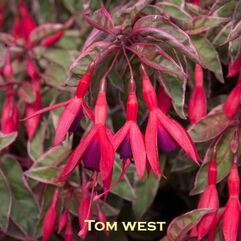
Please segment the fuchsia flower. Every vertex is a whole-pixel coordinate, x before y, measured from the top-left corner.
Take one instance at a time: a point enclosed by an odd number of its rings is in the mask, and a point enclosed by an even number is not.
[[[30,14],[26,5],[23,0],[21,0],[19,4],[19,8],[21,19],[21,25],[25,27],[23,27],[21,28],[24,39],[26,44],[29,45],[30,38],[29,40],[29,38],[31,33],[37,26],[36,22],[34,20]]]
[[[238,230],[240,219],[240,204],[239,197],[240,185],[240,181],[237,164],[235,163],[234,163],[228,178],[228,183],[229,197],[228,201],[224,210],[222,228],[225,241],[236,241],[237,239]]]
[[[228,69],[228,76],[226,77],[232,77],[236,75],[241,69],[241,53],[234,62],[229,64]]]
[[[50,36],[45,39],[41,42],[41,45],[45,47],[49,47],[53,45],[61,39],[63,35],[63,31],[59,31],[61,32],[57,32],[57,33]]]
[[[114,160],[114,149],[112,144],[112,140],[113,136],[111,131],[106,127],[107,107],[106,96],[105,91],[100,90],[98,95],[95,107],[95,116],[94,125],[90,131],[84,136],[77,147],[71,155],[68,160],[59,178],[60,181],[65,181],[82,159],[83,161],[83,166],[96,172],[100,171],[101,177],[105,191],[109,189],[111,182]]]
[[[14,132],[18,130],[19,114],[17,106],[14,99],[14,92],[12,86],[9,86],[7,90],[7,94],[5,102],[3,106],[1,118],[1,129],[4,134],[8,134]],[[11,81],[13,78],[13,73],[9,50],[7,52],[5,58],[5,64],[3,70],[3,75],[6,79]]]
[[[53,195],[51,202],[51,204],[44,218],[43,225],[43,241],[48,241],[53,233],[54,231],[55,224],[57,219],[57,205],[59,197],[59,190],[56,190]]]
[[[1,3],[0,5],[0,29],[2,27],[4,19],[4,7]]]
[[[79,82],[75,96],[69,100],[61,103],[56,104],[52,106],[44,108],[26,117],[24,120],[26,120],[37,117],[39,115],[54,109],[64,106],[65,108],[63,112],[60,117],[56,130],[54,142],[54,146],[59,144],[64,140],[66,135],[68,131],[72,131],[76,125],[80,121],[84,114],[86,114],[89,118],[93,120],[94,119],[92,111],[91,111],[85,103],[83,99],[83,98],[85,94],[88,89],[90,83],[93,70],[92,66],[89,69]]]
[[[123,127],[116,133],[113,140],[115,149],[119,148],[118,149],[121,158],[125,160],[126,159],[134,160],[138,176],[143,179],[145,171],[146,165],[146,157],[145,146],[143,136],[139,128],[137,123],[138,105],[137,99],[135,91],[130,91],[127,102],[127,120]]]
[[[161,172],[158,155],[158,147],[157,143],[158,133],[158,129],[161,125],[170,135],[184,150],[196,163],[198,163],[199,157],[196,149],[190,137],[180,124],[175,121],[162,112],[158,107],[158,102],[154,87],[153,87],[149,78],[143,66],[141,66],[142,84],[142,89],[144,100],[149,110],[149,116],[146,130],[145,135],[145,141],[147,157],[154,173],[160,178],[162,174]]]
[[[65,241],[72,241],[73,239],[73,228],[72,227],[71,220],[69,220],[67,224],[67,226],[65,232],[65,237],[64,235]]]
[[[189,119],[191,124],[193,124],[197,122],[203,117],[206,115],[207,111],[207,99],[205,93],[205,91],[203,85],[203,70],[201,66],[197,64],[195,66],[195,71],[194,78],[195,82],[194,84],[194,88],[191,94],[190,101],[189,100],[188,113]]]
[[[191,3],[196,5],[199,6],[200,6],[200,0],[191,0]]]
[[[87,220],[91,219],[91,199],[89,193],[89,184],[91,183],[84,183],[82,187],[82,198],[80,204],[79,212],[78,216],[79,218],[79,222],[81,229],[78,235],[83,238],[85,238],[87,234],[88,230],[87,229],[87,225],[85,222],[85,220]]]
[[[224,112],[229,118],[233,118],[235,116],[238,111],[240,106],[241,94],[241,75],[240,73],[236,86],[234,88],[229,94],[225,102],[223,107],[224,111]]]
[[[58,233],[62,233],[61,232],[66,226],[68,222],[69,216],[69,211],[66,207],[60,216],[58,223]]]
[[[7,91],[7,95],[6,100],[3,107],[1,119],[1,129],[4,134],[8,134],[14,132],[18,130],[19,119],[19,115],[17,106],[14,99],[14,95],[12,89],[10,89]]]
[[[30,116],[37,112],[38,110],[42,108],[42,99],[40,91],[41,89],[41,79],[36,67],[32,59],[28,58],[26,62],[26,67],[27,73],[31,79],[31,83],[33,91],[35,94],[35,101],[31,103],[26,103],[25,108],[25,114],[26,116]],[[33,118],[25,120],[25,125],[29,140],[33,140],[32,139],[36,132],[39,125],[40,119],[41,117],[42,116],[38,115]]]
[[[202,218],[201,220],[198,224],[196,228],[198,240],[200,240],[216,225],[214,225],[217,214],[219,207],[219,200],[217,191],[216,186],[216,179],[217,173],[216,158],[214,153],[213,152],[213,156],[210,161],[208,171],[208,186],[202,194],[199,201],[198,205],[198,209],[207,208],[208,208],[212,209],[211,213],[209,213]],[[211,240],[209,235],[209,241]]]

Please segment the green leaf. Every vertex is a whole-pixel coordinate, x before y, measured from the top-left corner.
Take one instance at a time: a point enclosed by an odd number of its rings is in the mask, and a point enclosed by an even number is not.
[[[238,38],[239,36],[240,38],[241,32],[241,19],[233,28],[230,33],[228,37],[227,42],[231,41]]]
[[[18,92],[19,97],[23,100],[28,103],[33,103],[36,99],[36,95],[32,88],[31,84],[27,83],[21,83],[23,84],[19,87]]]
[[[12,196],[9,184],[7,178],[1,169],[0,170],[0,191],[1,195],[0,200],[1,205],[0,206],[0,228],[5,232],[7,231],[8,227],[11,210],[12,204]]]
[[[212,43],[217,46],[220,46],[224,44],[226,40],[227,39],[232,27],[232,23],[230,22],[228,23],[223,27],[221,29],[214,39],[213,39]]]
[[[234,129],[229,129],[222,138],[219,142],[217,146],[217,154],[216,158],[217,170],[217,183],[218,183],[224,179],[228,174],[231,168],[233,155],[230,149],[230,141],[232,140],[234,133]],[[211,152],[209,148],[204,159],[207,160],[204,162],[197,173],[195,180],[194,187],[190,193],[191,195],[195,195],[200,193],[207,187],[208,173],[208,165],[210,160]]]
[[[40,157],[43,152],[44,146],[43,147],[44,142],[46,127],[47,127],[47,123],[41,123],[41,125],[38,129],[35,135],[31,141],[28,141],[27,146],[28,153],[32,160],[36,160]]]
[[[167,232],[167,237],[169,241],[175,241],[184,240],[189,230],[190,230],[200,221],[203,216],[210,212],[210,209],[197,209],[192,211],[191,211],[180,216],[179,216],[176,218],[169,224]]]
[[[144,179],[146,180],[140,180],[137,176],[138,180],[136,182],[135,188],[136,196],[137,196],[135,201],[133,203],[133,210],[136,217],[138,219],[145,213],[152,203],[156,195],[159,185],[159,180],[155,177],[153,173],[149,173],[151,174]]]
[[[23,175],[22,169],[14,158],[8,155],[6,155],[1,158],[0,162],[2,170],[6,176],[11,190],[12,198],[12,207],[10,215],[11,219],[26,236],[25,240],[35,238],[34,234],[35,230],[36,223],[38,223],[38,207],[36,202],[31,192]]]
[[[221,134],[226,128],[230,126],[232,122],[231,120],[227,118],[225,114],[221,112],[217,113],[216,113],[208,115],[192,126],[191,127],[188,131],[193,141],[197,143],[204,142],[211,140]]]
[[[59,176],[61,169],[57,167],[53,167],[45,166],[46,167],[31,168],[27,171],[25,172],[25,176],[29,177],[30,178],[43,183],[57,185],[56,181],[58,176]]]
[[[199,34],[206,31],[211,30],[211,29],[220,25],[223,23],[228,21],[228,19],[227,18],[223,18],[210,16],[199,16],[189,22],[187,31],[190,35],[194,35]]]
[[[173,106],[176,112],[181,118],[185,119],[186,117],[185,113],[184,112],[185,97],[186,85],[186,78],[181,79],[175,75],[174,75],[170,73],[160,73],[159,81],[161,81],[167,94],[171,97]],[[172,87],[175,86],[175,88]]]
[[[57,166],[65,160],[68,156],[71,150],[68,147],[60,145],[52,148],[40,156],[33,165],[32,167],[35,168],[39,167],[52,166]]]
[[[9,134],[5,134],[1,132],[0,133],[0,151],[7,147],[14,142],[16,138],[18,133],[17,132],[13,132]]]
[[[193,36],[192,39],[192,41],[196,48],[199,54],[201,61],[202,65],[209,70],[213,72],[218,80],[222,83],[224,83],[222,68],[220,60],[217,52],[214,47],[209,41],[209,40],[204,37],[198,36]]]
[[[127,170],[126,174],[124,176],[117,186],[111,192],[119,196],[124,199],[133,202],[131,201],[136,200],[136,194],[135,190],[133,186],[134,176],[134,168],[130,166]],[[121,173],[122,167],[122,160],[116,160],[115,162],[112,179],[113,183],[116,179],[117,180]]]

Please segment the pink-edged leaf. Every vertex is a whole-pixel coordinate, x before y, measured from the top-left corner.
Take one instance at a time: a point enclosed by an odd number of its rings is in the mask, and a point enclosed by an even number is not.
[[[98,131],[98,137],[100,145],[101,156],[100,165],[101,178],[103,183],[104,189],[106,190],[110,188],[112,175],[114,162],[115,154],[115,152],[112,144],[107,135],[106,130],[104,126],[100,126],[99,130]]]
[[[160,178],[162,174],[160,167],[158,154],[157,137],[157,119],[155,113],[154,113],[151,111],[149,115],[149,117],[145,133],[145,142],[147,158],[148,158],[150,164],[153,171],[158,178]]]
[[[83,15],[84,19],[91,25],[97,29],[98,29],[107,33],[112,33],[114,26],[113,21],[111,16],[108,12],[104,7],[101,7],[101,8],[97,10],[92,14],[91,13],[91,17],[87,15],[86,11]]]
[[[84,112],[88,117],[90,119],[93,121],[94,121],[94,115],[93,111],[89,108],[85,102],[83,100],[82,105]]]
[[[176,141],[182,148],[191,158],[194,162],[198,163],[198,162],[200,159],[196,149],[194,145],[192,140],[185,129],[177,122],[166,115],[160,110],[156,110],[155,113],[157,117],[161,124],[167,131]]]
[[[169,44],[185,54],[190,58],[194,60],[199,63],[200,62],[198,54],[190,38],[184,31],[174,24],[169,21],[165,20],[164,18],[159,15],[149,15],[139,19],[135,24],[133,30],[133,34],[140,34],[145,36],[149,38],[152,38],[157,41],[168,41],[168,45]]]
[[[79,76],[83,76],[86,72],[91,62],[94,62],[96,67],[101,62],[111,53],[115,52],[115,51],[119,48],[107,41],[99,41],[92,44],[88,47],[82,51],[78,58],[76,58],[70,66],[68,72],[69,78],[65,82],[69,82],[72,75],[73,74],[75,74]]]
[[[63,170],[60,175],[58,179],[60,181],[65,181],[75,168],[78,164],[80,161],[82,156],[92,140],[95,136],[97,131],[98,131],[98,127],[94,126],[87,135],[83,137],[79,144],[72,154],[70,156],[66,164],[65,165]]]
[[[240,38],[241,32],[241,19],[233,28],[230,33],[226,42],[225,43],[229,42],[238,38],[239,36]]]
[[[23,121],[27,120],[31,118],[33,118],[46,112],[62,107],[67,105],[71,100],[67,100],[69,101],[62,102],[48,107],[46,107],[31,114],[23,119],[21,120]]]
[[[186,75],[183,71],[181,67],[163,50],[158,46],[153,44],[143,43],[136,43],[127,48],[129,49],[135,54],[136,54],[141,61],[143,63],[159,71],[163,71],[172,73],[182,78],[184,78]]]
[[[58,145],[59,144],[64,140],[67,133],[71,125],[80,111],[82,107],[83,100],[79,98],[75,97],[71,99],[71,100],[66,106],[63,112],[60,117],[57,127],[55,131],[54,146]]]
[[[144,139],[142,134],[139,128],[136,123],[134,123],[131,125],[130,132],[130,138],[131,148],[133,155],[134,160],[137,172],[140,178],[144,178],[145,171],[146,167],[146,155]]]
[[[122,128],[120,128],[114,136],[113,139],[113,145],[115,150],[117,150],[119,146],[122,142],[129,132],[131,127],[130,122],[127,121]]]
[[[175,241],[184,240],[187,236],[188,231],[192,229],[201,219],[203,216],[210,212],[210,209],[196,209],[194,210],[189,212],[175,218],[169,225],[167,231],[168,240],[171,241]]]
[[[202,33],[210,30],[228,21],[230,19],[221,17],[213,16],[199,16],[194,18],[189,21],[188,26],[187,33],[191,35],[194,35]]]

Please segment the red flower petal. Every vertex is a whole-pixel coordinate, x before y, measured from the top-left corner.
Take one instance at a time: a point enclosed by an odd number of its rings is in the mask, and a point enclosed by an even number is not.
[[[54,146],[58,145],[59,144],[64,140],[67,133],[69,129],[75,118],[79,112],[81,108],[83,102],[81,101],[83,100],[76,97],[74,97],[67,105],[61,115],[55,132]]]
[[[115,152],[112,144],[108,137],[104,126],[100,126],[99,130],[98,131],[98,135],[100,146],[101,153],[100,168],[101,178],[104,186],[104,190],[110,189],[112,174],[114,162]]]
[[[95,136],[98,129],[97,127],[93,127],[89,133],[85,136],[82,139],[77,147],[71,155],[68,160],[65,166],[58,179],[58,181],[65,181],[78,164],[82,156],[90,143]]]
[[[94,121],[94,114],[91,109],[87,106],[85,102],[83,100],[82,105],[84,112],[88,117],[90,119],[93,121]]]
[[[190,98],[188,109],[188,114],[191,124],[193,124],[197,122],[203,117],[206,115],[207,111],[207,101],[204,89],[204,88],[199,86],[194,88]]]
[[[149,117],[146,129],[145,136],[145,142],[147,158],[148,158],[150,164],[153,171],[158,178],[160,178],[162,174],[161,171],[160,167],[158,154],[157,137],[157,119],[155,113],[154,113],[151,111],[149,115]]]
[[[144,141],[143,136],[136,123],[134,121],[130,129],[130,139],[131,147],[136,168],[138,174],[140,178],[143,178],[145,173],[146,163],[146,156],[145,145]]]
[[[70,98],[70,100],[63,102],[47,107],[44,108],[33,113],[29,115],[23,119],[21,120],[23,121],[33,118],[46,112],[59,108],[68,104],[71,100]]]
[[[132,122],[127,121],[118,131],[114,136],[113,141],[113,145],[115,150],[117,150],[119,146],[124,139],[127,135],[129,131],[131,126],[130,123]]]
[[[174,120],[170,118],[161,111],[156,109],[155,112],[156,115],[161,124],[169,133],[176,141],[182,148],[191,158],[193,160],[198,164],[198,160],[200,160],[199,156],[195,147],[190,137],[186,131],[179,123]]]

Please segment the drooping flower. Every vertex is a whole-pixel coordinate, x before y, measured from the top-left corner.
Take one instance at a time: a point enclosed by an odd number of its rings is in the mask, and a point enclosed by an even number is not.
[[[208,171],[208,186],[204,191],[201,196],[198,205],[198,209],[206,208],[210,208],[211,212],[205,215],[198,224],[197,227],[197,232],[198,240],[200,240],[211,230],[214,225],[217,214],[219,207],[219,200],[217,191],[216,186],[216,182],[217,170],[215,153],[213,153],[213,156],[210,161]]]
[[[71,220],[69,219],[68,223],[67,221],[67,226],[65,232],[65,237],[64,235],[65,241],[73,241],[73,230]]]
[[[18,129],[19,114],[17,106],[14,97],[14,91],[12,86],[8,86],[7,90],[5,103],[4,103],[1,116],[1,129],[4,134],[6,134],[17,131]],[[5,57],[5,61],[3,69],[3,73],[4,79],[5,77],[7,81],[12,81],[13,79],[13,72],[10,55],[9,51],[7,51]]]
[[[46,47],[50,47],[56,43],[61,39],[63,35],[63,31],[60,31],[55,34],[51,35],[43,40],[41,43],[41,46]]]
[[[4,134],[8,134],[14,132],[18,130],[19,119],[19,115],[17,106],[14,99],[14,96],[12,88],[10,88],[7,92],[7,96],[2,110],[1,121],[1,129]]]
[[[90,131],[82,138],[78,146],[70,156],[61,174],[60,173],[59,181],[65,181],[72,172],[80,162],[83,159],[83,166],[96,172],[100,171],[101,177],[105,191],[109,189],[111,182],[114,160],[114,148],[112,144],[112,140],[113,136],[111,131],[106,127],[107,107],[106,96],[105,91],[100,90],[97,99],[95,107],[95,116],[94,125]]]
[[[92,111],[90,110],[84,101],[83,98],[85,94],[88,89],[90,83],[93,70],[91,66],[79,82],[76,93],[74,97],[67,101],[50,106],[42,109],[26,117],[24,120],[27,120],[33,118],[51,110],[64,106],[65,108],[60,117],[55,133],[54,146],[59,144],[64,140],[67,133],[69,131],[73,130],[74,126],[79,122],[83,115],[83,113],[87,115],[90,119],[94,119]]]
[[[53,233],[54,231],[55,224],[57,219],[57,205],[59,197],[59,190],[56,190],[53,195],[50,206],[46,214],[45,215],[43,223],[43,241],[48,241]]]
[[[188,114],[191,125],[197,122],[203,117],[206,115],[207,111],[207,100],[205,92],[203,85],[203,70],[201,66],[197,64],[195,66],[195,71],[194,78],[195,82],[194,84],[194,88],[191,94],[190,101],[189,99]]]
[[[81,229],[78,235],[83,238],[85,238],[87,234],[88,231],[86,222],[84,221],[86,220],[90,220],[92,215],[91,208],[92,203],[91,202],[91,198],[89,194],[89,184],[91,183],[83,183],[82,186],[82,198],[80,204],[78,216],[79,220],[79,224]]]
[[[239,199],[240,181],[237,164],[235,163],[234,163],[231,170],[228,178],[228,182],[229,198],[224,210],[222,228],[223,233],[225,241],[235,241],[237,240],[238,230],[240,219],[240,203]]]
[[[135,91],[130,91],[127,102],[127,120],[123,127],[114,135],[114,146],[116,150],[117,148],[121,158],[125,160],[126,159],[134,160],[137,172],[140,178],[143,178],[144,176],[146,165],[146,154],[144,140],[143,136],[139,128],[137,123],[138,105],[137,99]]]
[[[240,74],[236,85],[232,91],[229,94],[226,100],[225,99],[224,107],[223,105],[224,112],[229,118],[233,118],[236,114],[238,111],[240,106],[241,94],[241,74]]]
[[[36,22],[34,20],[29,12],[28,8],[24,1],[22,0],[19,3],[19,10],[21,18],[21,23],[23,27],[22,28],[22,33],[26,44],[28,45],[30,43],[30,39],[29,38],[31,33],[37,26]]]
[[[236,75],[241,69],[241,54],[240,54],[235,61],[229,64],[228,69],[228,76],[226,77],[232,77]]]
[[[160,178],[162,174],[161,172],[158,155],[157,135],[158,131],[158,127],[161,125],[187,154],[198,164],[199,157],[196,149],[190,137],[183,127],[177,122],[169,117],[161,111],[158,107],[158,103],[157,98],[154,87],[153,87],[144,67],[145,66],[141,66],[142,84],[142,91],[144,99],[149,111],[149,116],[146,130],[145,135],[145,141],[147,157],[154,173]]]
[[[61,232],[67,225],[69,216],[69,212],[68,208],[65,208],[63,212],[62,212],[58,221],[58,233],[62,233]]]

